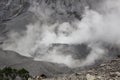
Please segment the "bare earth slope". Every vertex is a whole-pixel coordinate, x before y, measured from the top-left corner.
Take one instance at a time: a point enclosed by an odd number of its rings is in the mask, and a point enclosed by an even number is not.
[[[37,61],[33,61],[32,58],[25,57],[20,55],[15,52],[11,51],[6,51],[0,50],[0,68],[6,67],[10,66],[11,67],[19,69],[24,68],[30,72],[30,75],[34,76],[37,75],[44,74],[48,76],[52,76],[56,74],[68,73],[72,72],[70,71],[72,70],[67,67],[63,65],[54,64],[54,63],[45,62]]]
[[[105,61],[96,67],[93,67],[88,70],[84,70],[80,72],[69,75],[64,75],[60,77],[56,77],[49,79],[43,79],[46,80],[120,80],[120,58],[116,58],[114,59]]]

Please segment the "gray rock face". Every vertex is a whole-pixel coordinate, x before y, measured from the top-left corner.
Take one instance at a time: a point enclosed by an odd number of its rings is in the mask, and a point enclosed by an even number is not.
[[[2,22],[2,23],[6,21],[8,21],[16,17],[22,13],[23,13],[28,9],[29,5],[29,3],[24,1],[25,0],[1,0],[0,3],[0,22]]]
[[[23,14],[24,13],[26,13],[30,5],[31,4],[27,1],[29,0],[24,1],[26,0],[0,0],[0,42],[4,41],[7,37],[7,32],[12,31],[10,30],[15,30],[16,29],[15,26],[16,24],[18,23],[14,24],[13,25],[12,19],[14,21],[21,22],[16,18],[19,16]],[[18,26],[16,26],[17,28],[22,29]],[[19,18],[22,19],[22,18],[23,17]]]
[[[30,7],[30,3],[32,4],[34,4],[32,3],[36,1],[38,4],[39,2],[39,4],[43,11],[47,9],[51,10],[52,12],[53,13],[48,16],[52,18],[53,18],[54,21],[58,20],[63,22],[64,21],[70,21],[74,19],[75,19],[75,18],[80,20],[82,18],[81,16],[82,12],[83,14],[84,6],[88,5],[88,4],[87,0],[76,0],[78,1],[70,0],[71,1],[67,0],[61,0],[63,1],[59,0],[37,0],[31,1],[33,0],[1,0],[0,3],[0,22],[2,22],[2,23],[13,19],[19,15],[26,12],[29,7]]]

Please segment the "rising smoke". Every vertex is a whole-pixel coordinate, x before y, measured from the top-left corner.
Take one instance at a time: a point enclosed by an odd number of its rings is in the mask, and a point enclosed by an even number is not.
[[[40,0],[43,1],[39,3],[33,2],[32,3],[30,8],[29,11],[33,12],[37,19],[35,23],[32,23],[26,26],[27,30],[22,33],[25,34],[21,36],[18,32],[10,32],[9,35],[9,39],[5,41],[3,45],[3,49],[8,50],[12,50],[17,52],[22,55],[32,57],[36,60],[52,62],[56,63],[65,64],[70,67],[79,67],[94,64],[96,60],[100,59],[108,53],[108,49],[103,47],[106,44],[113,46],[113,45],[119,47],[120,43],[120,8],[119,3],[120,5],[120,0],[107,0],[103,1],[98,0],[98,2],[95,1],[97,0],[84,0],[78,3],[78,2],[73,1],[71,5],[70,10],[67,10],[68,6],[67,8],[63,5],[60,4],[63,3],[59,0],[52,4],[48,3],[51,5],[46,4],[44,0]],[[75,58],[73,57],[75,52],[71,46],[76,45],[80,45],[83,44],[88,45],[86,46],[92,50],[87,54],[89,55],[85,54],[83,55],[87,55],[84,59],[79,58]],[[67,0],[67,4],[71,1]],[[81,54],[81,53],[82,52],[78,53]],[[69,46],[64,46],[67,45]]]

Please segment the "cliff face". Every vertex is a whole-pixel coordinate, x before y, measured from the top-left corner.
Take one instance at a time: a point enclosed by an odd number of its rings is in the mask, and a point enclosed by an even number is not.
[[[0,22],[2,23],[13,19],[23,13],[27,10],[30,4],[27,2],[23,0],[1,0],[0,3]]]
[[[2,23],[13,19],[21,14],[26,12],[30,6],[31,4],[32,6],[34,1],[35,2],[39,4],[43,11],[45,11],[47,9],[51,10],[52,14],[53,15],[48,16],[50,17],[56,19],[54,20],[69,21],[75,19],[75,18],[80,20],[82,18],[81,15],[82,14],[85,7],[86,6],[91,7],[89,8],[95,9],[97,4],[97,7],[101,2],[102,4],[102,0],[75,0],[77,1],[73,0],[33,0],[35,1],[29,0],[1,0],[0,3],[0,22]],[[49,14],[51,13],[46,13]]]
[[[66,16],[67,19],[67,15],[68,16],[71,17],[71,18],[70,19],[72,19],[72,17],[70,16],[73,16],[72,15],[79,19],[80,19],[80,15],[82,12],[83,8],[86,4],[87,2],[83,0],[76,0],[78,1],[70,0],[71,1],[67,0],[61,0],[63,1],[59,0],[36,0],[33,2],[36,2],[40,4],[43,9],[47,8],[46,7],[52,10],[54,10],[54,14],[55,14],[57,15],[52,15],[53,17],[58,16],[61,16],[61,20],[62,19],[65,18],[65,17],[62,17],[62,16]],[[30,5],[33,1],[32,0],[1,0],[0,3],[0,22],[2,23],[13,19],[21,14],[26,12]],[[58,19],[57,17],[55,18]],[[69,20],[68,18],[67,20]]]
[[[12,23],[11,20],[15,20],[16,22],[16,18],[24,13],[26,13],[30,5],[28,1],[28,0],[27,1],[23,0],[0,0],[0,42],[2,43],[8,36],[7,37],[7,32],[9,32],[11,28],[12,31],[13,27],[14,29],[15,24]],[[10,27],[9,23],[13,24],[12,27]],[[17,21],[18,23],[18,20]]]

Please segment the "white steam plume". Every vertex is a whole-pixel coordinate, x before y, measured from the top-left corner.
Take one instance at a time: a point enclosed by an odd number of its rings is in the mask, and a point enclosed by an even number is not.
[[[15,32],[11,32],[10,37],[3,45],[3,49],[8,50],[12,50],[17,52],[21,54],[21,55],[30,56],[34,57],[35,60],[39,60],[65,64],[70,67],[78,67],[92,64],[96,61],[94,60],[101,59],[107,52],[107,51],[104,47],[104,43],[112,45],[116,45],[119,46],[120,44],[120,0],[106,0],[98,7],[98,11],[93,9],[86,8],[83,14],[82,15],[82,20],[77,20],[77,19],[71,22],[63,22],[55,21],[57,22],[51,24],[50,20],[51,21],[54,21],[51,17],[50,15],[54,13],[54,11],[48,8],[44,4],[40,6],[39,5],[35,3],[35,4],[30,10],[35,13],[35,14],[38,18],[38,20],[36,23],[27,25],[27,29],[24,33],[24,36],[20,36],[19,33]],[[75,59],[71,56],[75,53],[66,55],[63,53],[60,52],[64,49],[61,49],[59,51],[59,47],[55,47],[52,49],[49,48],[52,47],[52,44],[63,44],[74,45],[79,44],[83,44],[85,43],[86,44],[92,49],[88,56],[87,55],[86,59],[80,60],[82,59]]]

